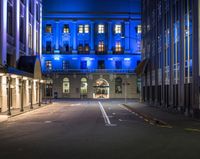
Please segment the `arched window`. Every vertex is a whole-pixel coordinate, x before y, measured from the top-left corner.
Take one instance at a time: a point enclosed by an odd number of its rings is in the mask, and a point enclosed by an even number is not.
[[[64,78],[63,81],[63,93],[67,94],[70,93],[70,83],[68,78]]]
[[[122,94],[122,79],[119,77],[118,76],[115,80],[115,93],[118,94]]]
[[[87,80],[86,78],[82,78],[81,81],[81,86],[80,91],[81,89],[81,94],[87,94],[87,89],[88,85]]]

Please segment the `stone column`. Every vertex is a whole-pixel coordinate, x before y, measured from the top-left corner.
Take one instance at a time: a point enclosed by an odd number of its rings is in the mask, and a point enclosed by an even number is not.
[[[130,22],[126,21],[128,22],[125,22],[125,53],[130,53]]]
[[[15,61],[16,61],[18,60],[20,55],[19,54],[20,50],[19,52],[20,46],[20,1],[18,0],[16,1],[15,2],[15,47],[16,45],[15,58],[16,58]]]
[[[0,2],[1,4],[1,10],[0,8],[1,16],[1,29],[0,42],[1,40],[0,45],[0,64],[5,65],[6,63],[7,47],[7,0],[4,0]]]
[[[94,22],[91,22],[90,36],[90,53],[93,54],[95,53],[94,42],[95,39],[94,38],[95,29],[94,28]]]
[[[33,80],[33,85],[32,89],[33,87],[32,94],[32,100],[33,104],[36,104],[37,103],[36,98],[37,93],[36,88],[36,81]]]
[[[25,24],[26,22],[25,27],[26,25],[25,30],[26,28],[25,33],[26,34],[25,37],[26,37],[25,44],[25,49],[26,55],[29,55],[29,0],[26,0],[26,4],[25,8],[26,6],[25,19]]]
[[[184,9],[184,3],[181,3],[180,7],[179,5],[180,15],[180,68],[179,72],[180,70],[179,86],[179,106],[182,108],[184,108],[184,100],[185,96],[184,91],[184,69],[185,71],[184,66],[184,47],[185,49],[184,40],[184,14],[185,16]]]
[[[7,107],[8,109],[7,104],[7,77],[5,76],[1,76],[3,77],[0,77],[1,78],[0,89],[0,100],[1,112],[3,112],[7,111]]]
[[[72,52],[73,54],[77,54],[77,23],[75,20],[73,23],[73,48]]]
[[[112,22],[108,22],[108,54],[112,54],[113,53],[112,46],[112,41],[113,43],[112,36],[113,32],[112,27]]]
[[[12,82],[13,88],[12,87],[13,91],[12,94],[13,98],[12,96],[13,100],[13,107],[16,108],[20,108],[20,101],[19,86],[19,79],[17,78],[13,78]]]

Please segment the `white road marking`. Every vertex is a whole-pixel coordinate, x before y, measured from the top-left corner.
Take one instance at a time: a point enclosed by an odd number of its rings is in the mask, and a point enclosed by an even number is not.
[[[72,104],[69,106],[80,106],[82,104],[78,103],[76,104]]]
[[[99,107],[103,116],[105,124],[107,125],[105,126],[115,126],[113,123],[112,125],[107,114],[104,108],[103,107],[103,106],[99,100],[98,104],[99,102]]]

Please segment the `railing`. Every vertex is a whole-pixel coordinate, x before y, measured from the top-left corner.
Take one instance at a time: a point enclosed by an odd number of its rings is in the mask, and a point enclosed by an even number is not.
[[[133,69],[54,69],[52,70],[43,70],[43,73],[47,74],[52,73],[122,73],[135,74],[135,70]]]

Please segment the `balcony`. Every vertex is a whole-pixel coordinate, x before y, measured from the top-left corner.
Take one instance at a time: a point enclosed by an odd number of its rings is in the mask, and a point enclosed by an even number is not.
[[[53,73],[64,74],[66,73],[68,74],[72,73],[70,74],[77,73],[98,73],[96,74],[101,73],[99,74],[104,73],[114,73],[129,74],[135,74],[135,70],[133,69],[53,69],[51,70],[43,70],[43,73],[46,74]]]

